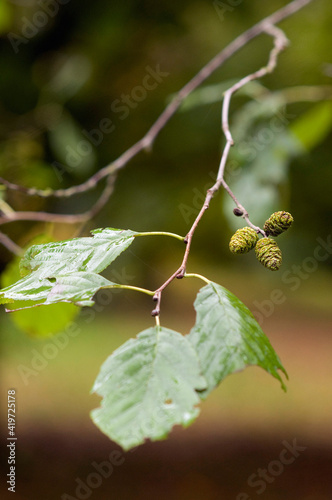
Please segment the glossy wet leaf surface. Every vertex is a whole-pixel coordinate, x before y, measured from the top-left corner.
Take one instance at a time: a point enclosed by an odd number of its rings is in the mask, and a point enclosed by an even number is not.
[[[285,389],[283,382],[277,370],[286,373],[279,359],[266,336],[250,311],[237,297],[223,287],[212,282],[200,290],[194,304],[197,314],[196,322],[188,337],[196,351],[200,361],[202,372],[208,383],[207,389],[201,393],[202,398],[206,397],[227,375],[243,369],[247,366],[256,365],[261,367],[280,381],[281,385]]]
[[[187,426],[198,416],[199,411],[196,405],[201,401],[196,390],[203,390],[206,386],[205,380],[201,375],[197,356],[190,342],[178,332],[160,327],[154,327],[141,332],[136,339],[131,339],[114,352],[103,365],[92,390],[103,397],[101,407],[92,411],[92,419],[106,435],[126,449],[131,448],[142,443],[147,439],[155,440],[165,438],[175,424]]]
[[[17,301],[33,301],[35,304],[28,304],[27,307],[42,304],[49,304],[59,302],[69,302],[79,305],[90,306],[94,304],[92,297],[100,288],[115,285],[98,274],[113,262],[133,241],[135,233],[129,230],[123,230],[107,228],[92,231],[93,237],[76,238],[71,240],[34,245],[28,249],[20,263],[20,270],[23,278],[15,283],[1,290],[0,299],[2,303]]]

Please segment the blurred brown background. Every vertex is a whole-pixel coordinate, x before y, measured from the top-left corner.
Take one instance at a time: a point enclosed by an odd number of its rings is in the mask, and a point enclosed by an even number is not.
[[[118,455],[118,466],[105,478],[95,468],[119,448],[95,428],[88,415],[99,399],[89,393],[102,363],[113,350],[151,324],[151,300],[131,292],[97,296],[95,308],[75,318],[76,336],[67,335],[64,326],[58,336],[48,336],[56,314],[40,307],[27,319],[1,312],[2,374],[3,399],[12,386],[17,392],[17,500],[76,498],[131,500],[144,498],[212,500],[281,499],[327,500],[332,498],[331,467],[332,463],[331,272],[332,236],[331,171],[331,32],[332,12],[329,0],[318,0],[281,24],[291,42],[273,74],[232,99],[231,122],[237,146],[232,153],[228,182],[259,225],[275,210],[289,210],[296,220],[293,228],[278,240],[283,251],[284,263],[279,273],[269,273],[250,255],[236,258],[228,251],[228,240],[240,222],[232,216],[232,206],[223,194],[216,196],[195,235],[188,270],[204,274],[234,292],[256,315],[290,375],[285,395],[274,379],[256,367],[228,377],[201,407],[201,416],[186,430],[176,428],[167,441],[146,444],[131,452]],[[145,134],[172,96],[211,58],[245,29],[288,2],[143,1],[82,3],[78,1],[22,2],[1,0],[0,5],[1,54],[0,103],[0,176],[24,186],[59,189],[78,184],[114,159]],[[272,41],[263,35],[249,44],[222,67],[203,86],[161,132],[150,154],[139,154],[119,174],[113,196],[102,212],[85,226],[16,222],[2,228],[22,248],[40,233],[62,240],[87,233],[92,228],[109,226],[144,231],[161,230],[185,234],[192,223],[205,190],[217,169],[223,140],[220,128],[221,97],[225,82],[237,80],[265,64]],[[183,248],[177,240],[147,238],[136,243],[104,274],[134,285],[155,289],[174,271],[182,257]],[[189,280],[172,284],[163,297],[162,324],[186,334],[195,321],[192,304],[200,284]],[[1,211],[7,202],[16,210],[39,210],[73,214],[87,209],[98,196],[99,189],[65,200],[31,198],[16,192],[1,191]],[[148,73],[159,67],[164,76],[146,95],[137,90]],[[280,464],[280,453],[295,441],[301,447],[291,464]],[[5,280],[13,256],[1,246],[1,266]],[[96,132],[108,119],[115,128],[100,135]],[[257,479],[258,469],[267,469],[268,479]],[[41,322],[39,337],[30,325]],[[28,335],[18,325],[30,324]],[[7,419],[3,407],[1,420]]]

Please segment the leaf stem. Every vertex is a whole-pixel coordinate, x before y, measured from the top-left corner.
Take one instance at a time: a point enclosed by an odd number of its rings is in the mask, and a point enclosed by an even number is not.
[[[153,296],[155,292],[143,288],[127,285],[117,284],[113,284],[115,285],[112,285],[104,287],[102,288],[110,288],[110,289],[114,288],[118,288],[132,290],[139,292],[144,293],[148,295]]]
[[[169,236],[177,239],[183,241],[185,240],[185,237],[183,237],[177,234],[169,232],[157,231],[155,232],[147,232],[137,233],[134,235],[135,237],[140,236]]]
[[[186,273],[185,272],[184,277],[193,278],[197,278],[202,280],[208,284],[212,283],[211,282],[211,280],[209,280],[205,277],[199,274],[195,273]]]

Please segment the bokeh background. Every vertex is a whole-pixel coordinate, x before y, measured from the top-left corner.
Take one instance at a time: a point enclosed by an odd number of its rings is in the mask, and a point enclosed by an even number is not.
[[[36,309],[29,315],[1,312],[2,378],[3,402],[9,387],[17,390],[17,499],[95,498],[125,500],[149,498],[170,499],[283,499],[326,500],[332,498],[332,455],[331,270],[332,206],[331,199],[332,81],[331,38],[332,10],[329,0],[317,0],[281,24],[291,42],[274,73],[236,95],[231,104],[231,124],[236,143],[227,172],[229,184],[259,225],[275,210],[289,210],[296,220],[292,229],[278,240],[284,254],[283,266],[278,273],[270,273],[256,262],[254,255],[235,257],[228,251],[228,240],[241,222],[232,215],[232,205],[223,193],[217,195],[195,234],[188,270],[203,274],[231,290],[255,313],[289,373],[288,391],[285,395],[273,378],[256,367],[228,377],[203,405],[197,422],[187,429],[175,429],[166,441],[147,444],[121,456],[121,464],[96,487],[74,491],[96,471],[92,463],[105,461],[118,447],[94,427],[88,415],[99,399],[89,393],[103,360],[118,346],[152,324],[150,299],[131,292],[96,296],[96,307],[73,318],[73,310]],[[59,189],[81,183],[140,139],[160,114],[171,97],[217,53],[245,29],[288,2],[282,1],[173,1],[129,0],[125,2],[34,1],[0,0],[1,61],[0,84],[0,176],[24,186]],[[207,187],[212,184],[224,142],[220,128],[221,96],[227,85],[265,64],[272,41],[263,35],[246,46],[211,77],[187,101],[159,135],[150,154],[141,153],[119,173],[114,194],[101,213],[85,225],[17,222],[3,226],[3,231],[22,248],[35,238],[63,239],[88,234],[90,229],[109,226],[144,231],[170,231],[185,235],[193,221]],[[143,238],[136,242],[104,275],[130,284],[155,289],[176,269],[182,257],[182,243],[164,238]],[[186,334],[196,319],[192,304],[200,285],[194,279],[173,283],[163,297],[162,324]],[[88,209],[100,193],[98,189],[66,200],[46,200],[3,189],[1,193],[1,209],[78,213]],[[249,477],[278,459],[286,441],[291,444],[295,440],[303,449],[295,460],[276,474],[263,492],[247,483]],[[1,247],[2,287],[14,281],[18,263],[7,249]],[[148,72],[159,67],[164,76],[143,98],[138,89]],[[113,121],[113,130],[94,143],[91,137],[105,119]],[[65,317],[75,322],[72,336],[65,332]],[[130,104],[124,104],[125,95],[131,96]],[[5,404],[0,417],[6,421]],[[48,335],[58,327],[59,335]]]

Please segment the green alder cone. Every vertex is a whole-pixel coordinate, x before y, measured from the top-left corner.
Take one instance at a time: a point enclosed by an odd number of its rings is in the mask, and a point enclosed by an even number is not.
[[[273,239],[266,237],[259,239],[256,245],[255,250],[256,256],[259,261],[267,268],[273,271],[275,271],[279,269],[281,265],[282,261],[282,254],[280,249],[277,243]]]
[[[232,237],[229,244],[230,251],[235,254],[241,254],[246,253],[253,249],[258,241],[258,236],[256,232],[252,228],[248,227],[244,227],[236,231]]]
[[[294,220],[291,214],[287,212],[283,211],[279,211],[274,213],[273,213],[265,223],[264,226],[264,230],[267,236],[271,235],[274,236],[278,236],[289,228],[292,224]]]

